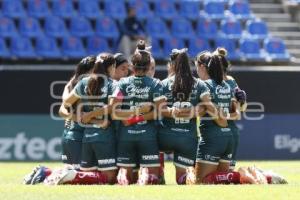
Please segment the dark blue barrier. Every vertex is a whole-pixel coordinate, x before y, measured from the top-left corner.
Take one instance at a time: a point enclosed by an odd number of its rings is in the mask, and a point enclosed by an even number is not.
[[[300,159],[300,131],[299,127],[300,121],[300,114],[266,114],[262,120],[255,121],[247,120],[243,120],[237,124],[240,126],[240,145],[238,151],[238,159],[248,160],[257,159],[255,160],[268,159],[276,159],[280,160],[285,159],[289,160],[292,159]]]

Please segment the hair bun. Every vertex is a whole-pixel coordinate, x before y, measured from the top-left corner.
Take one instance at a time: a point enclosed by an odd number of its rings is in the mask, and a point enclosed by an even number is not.
[[[218,47],[216,51],[217,51],[218,55],[225,56],[223,57],[227,56],[227,50],[223,47]]]
[[[146,44],[145,40],[139,40],[137,44],[137,49],[140,50],[145,50],[146,48]]]

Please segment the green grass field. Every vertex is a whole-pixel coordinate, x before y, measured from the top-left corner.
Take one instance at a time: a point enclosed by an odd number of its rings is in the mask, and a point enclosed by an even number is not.
[[[239,166],[244,166],[255,165],[264,169],[271,169],[287,178],[289,185],[224,185],[176,186],[174,178],[174,166],[170,163],[166,163],[166,177],[167,185],[163,186],[68,186],[52,186],[36,185],[32,186],[22,185],[22,177],[29,172],[38,163],[0,163],[0,200],[22,200],[24,199],[33,200],[92,200],[178,200],[199,199],[203,200],[210,199],[243,200],[247,199],[251,200],[256,199],[276,199],[280,200],[285,199],[300,199],[300,161],[286,162],[288,161],[264,162],[258,162],[239,162]],[[50,167],[58,167],[61,163],[42,163]]]

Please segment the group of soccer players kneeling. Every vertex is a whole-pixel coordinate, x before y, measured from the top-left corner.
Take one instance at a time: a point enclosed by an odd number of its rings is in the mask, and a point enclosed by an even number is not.
[[[164,177],[163,154],[158,152],[173,153],[176,172],[176,183],[181,184],[242,184],[287,183],[283,178],[274,173],[264,171],[254,167],[244,167],[234,171],[237,149],[239,141],[239,132],[235,122],[240,119],[241,114],[246,108],[246,92],[240,89],[234,79],[227,75],[229,63],[226,57],[226,49],[220,48],[213,52],[206,51],[198,54],[194,62],[199,79],[192,75],[187,49],[176,49],[172,50],[168,64],[168,77],[163,81],[153,78],[155,70],[155,61],[144,41],[140,40],[130,62],[120,53],[114,55],[107,53],[101,53],[96,56],[89,56],[81,60],[76,69],[74,75],[66,86],[62,97],[63,101],[59,113],[66,121],[62,141],[62,159],[66,166],[60,169],[52,170],[43,166],[36,167],[24,180],[24,184],[35,184],[43,182],[50,185],[67,184],[119,184],[123,185],[136,184],[142,185],[165,184]],[[200,128],[201,138],[197,134],[197,128]],[[200,127],[196,121],[200,118]]]

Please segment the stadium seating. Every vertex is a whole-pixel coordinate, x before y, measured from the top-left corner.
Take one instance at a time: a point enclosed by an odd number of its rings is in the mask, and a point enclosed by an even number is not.
[[[189,53],[192,57],[195,57],[199,52],[207,50],[211,50],[211,49],[208,42],[206,38],[195,37],[190,39],[189,38],[189,43],[188,47]]]
[[[183,18],[174,18],[174,20],[172,22],[171,32],[173,36],[178,37],[176,38],[187,39],[195,36],[195,34],[191,24],[190,21],[187,20]]]
[[[250,39],[241,39],[240,41],[240,45],[241,55],[248,61],[264,61],[265,59],[264,55],[261,50],[260,45],[258,40]]]
[[[99,8],[98,1],[96,0],[89,0],[89,3],[86,2],[86,0],[79,0],[79,15],[90,19],[96,19],[96,18],[101,16],[100,10]]]
[[[111,51],[108,44],[107,40],[103,38],[101,38],[97,36],[91,36],[93,37],[89,37],[87,41],[87,51],[88,55],[96,55],[100,52],[111,52]]]
[[[155,2],[155,15],[161,17],[161,18],[169,20],[175,18],[177,15],[177,11],[175,7],[174,0],[166,0],[162,1],[159,1]]]
[[[180,1],[179,2],[179,12],[180,16],[185,17],[188,19],[192,20],[196,20],[200,15],[200,1],[186,0],[182,0]]]
[[[124,2],[123,0],[113,1],[109,0],[105,0],[105,4],[104,15],[107,16],[112,17],[112,18],[121,20],[125,18],[127,15],[127,14]]]
[[[3,0],[2,5],[2,12],[4,16],[14,18],[21,18],[26,16],[26,13],[22,4],[22,1],[18,0]]]
[[[236,20],[232,19],[227,19],[229,20],[223,20],[221,23],[221,36],[224,37],[236,39],[238,39],[242,37],[242,27],[240,22]]]
[[[15,38],[11,38],[11,50],[12,56],[13,56],[25,59],[32,59],[36,57],[36,55],[32,44],[30,40],[30,39],[22,37],[13,37]]]
[[[98,19],[97,18],[96,25],[96,35],[100,36],[104,38],[109,38],[118,39],[119,35],[119,31],[115,22],[111,18],[107,17],[103,17]]]
[[[80,37],[85,37],[92,36],[94,33],[92,27],[90,23],[86,18],[82,17],[73,17],[75,18],[71,18],[70,27],[70,32],[73,36]]]
[[[253,17],[252,13],[251,13],[249,4],[247,0],[231,0],[229,3],[229,10],[234,17],[238,19],[244,19],[242,20],[252,19]]]
[[[81,58],[85,56],[86,56],[86,52],[83,45],[82,41],[78,38],[71,36],[72,37],[63,38],[62,46],[62,50],[63,56],[65,56],[69,58]]]
[[[55,39],[50,37],[41,36],[36,39],[36,52],[38,56],[43,57],[48,59],[52,59],[57,58],[57,59],[61,57],[61,53],[58,47]]]
[[[232,39],[224,38],[217,38],[215,41],[215,48],[222,47],[226,48],[228,53],[228,58],[231,60],[239,60],[241,57],[240,51],[237,49],[237,45],[236,40]]]
[[[74,8],[72,0],[52,0],[52,11],[54,15],[65,18],[70,18],[76,15],[76,12]]]
[[[169,37],[171,38],[164,39],[163,54],[165,58],[169,57],[170,52],[171,54],[172,49],[176,49],[174,48],[180,49],[185,47],[183,40],[178,38],[173,37]]]
[[[268,29],[266,23],[260,20],[249,20],[248,22],[247,20],[246,27],[247,31],[250,35],[247,36],[256,39],[263,39],[267,37],[268,35]]]
[[[205,1],[204,2],[204,10],[206,17],[206,18],[217,19],[215,20],[220,20],[226,17],[225,14],[225,6],[223,1],[213,1],[207,0]]]
[[[13,20],[9,18],[4,17],[0,17],[0,37],[13,37],[18,35],[18,33],[15,25]]]
[[[4,39],[0,38],[0,58],[7,58],[11,55],[10,54],[6,45]]]
[[[29,37],[29,38],[36,37],[40,35],[42,35],[42,31],[38,20],[34,18],[28,17],[30,18],[21,18],[19,24],[19,31],[22,36]]]
[[[284,43],[280,38],[276,38],[272,37],[270,38],[266,38],[264,41],[264,48],[268,54],[272,61],[289,61],[290,57],[289,53],[286,50],[286,48]]]
[[[130,0],[129,2],[129,6],[135,8],[136,12],[136,16],[140,19],[142,20],[147,19],[153,17],[153,13],[150,9],[149,5],[146,1],[142,0]]]
[[[39,18],[43,18],[48,16],[49,15],[50,15],[49,7],[48,6],[47,1],[43,0],[28,0],[28,15],[32,17]]]
[[[159,39],[156,38],[152,38],[151,43],[152,48],[151,51],[154,57],[160,59],[167,58],[163,56],[165,55],[164,54],[162,48],[161,48]]]
[[[161,39],[169,37],[170,34],[168,29],[165,23],[162,19],[158,18],[154,18],[150,20],[146,23],[146,29],[148,34],[153,38],[159,38]]]
[[[146,33],[152,42],[154,57],[160,59],[167,58],[172,48],[181,48],[188,45],[190,54],[194,56],[197,52],[212,47],[223,46],[228,49],[230,60],[238,60],[244,56],[248,59],[259,60],[262,53],[269,54],[271,59],[276,61],[276,51],[271,48],[277,46],[272,41],[263,39],[270,37],[266,23],[260,19],[256,19],[250,8],[248,0],[121,0],[114,1],[109,0],[1,0],[0,4],[1,8],[0,19],[0,56],[5,54],[7,58],[13,57],[26,58],[31,57],[17,53],[17,49],[33,46],[32,52],[42,58],[49,59],[61,56],[65,58],[78,58],[86,53],[95,54],[100,51],[115,51],[123,31],[122,22],[127,15],[126,9],[132,7],[136,9],[137,18],[141,19],[145,27]],[[19,40],[21,36],[26,38],[22,46],[15,46],[7,39],[14,38],[10,41]],[[71,51],[74,45],[80,47],[79,53],[74,52],[66,53],[68,47]],[[282,59],[290,54],[278,53],[278,57]],[[45,45],[41,45],[36,41],[44,41]],[[248,42],[251,47],[247,49]],[[50,53],[52,47],[54,54]]]
[[[45,19],[45,29],[44,27],[45,33],[49,36],[59,38],[63,37],[67,37],[68,35],[69,34],[64,21],[61,18],[52,16]]]
[[[213,39],[217,37],[218,33],[218,27],[215,21],[208,19],[200,19],[199,21],[198,19],[196,31],[197,36],[202,37],[208,38],[209,39]]]

